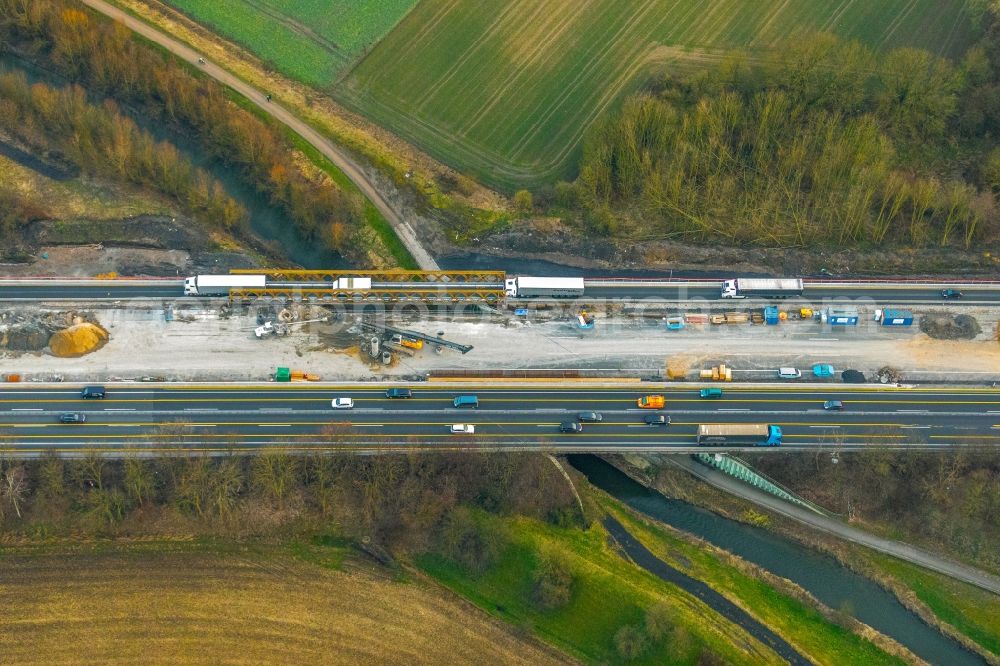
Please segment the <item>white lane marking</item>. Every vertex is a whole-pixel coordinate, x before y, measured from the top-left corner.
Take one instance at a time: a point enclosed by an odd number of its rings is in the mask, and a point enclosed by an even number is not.
[[[260,427],[291,427],[291,424],[257,424],[259,428]]]
[[[750,412],[750,409],[738,408],[721,408],[716,411],[725,412]]]
[[[15,408],[11,410],[14,411],[45,411],[41,408]]]
[[[928,414],[931,413],[927,410],[896,410],[897,413],[923,414]]]
[[[837,341],[840,339],[836,338],[809,338],[810,341]]]
[[[842,426],[836,425],[811,425],[808,427],[813,428],[839,428]]]
[[[111,412],[121,412],[136,411],[136,409],[134,408],[109,408],[102,411]]]
[[[382,424],[352,424],[353,427],[384,427],[384,425]]]
[[[932,427],[930,426],[908,425],[904,426],[899,426],[901,430],[902,429],[928,429]]]

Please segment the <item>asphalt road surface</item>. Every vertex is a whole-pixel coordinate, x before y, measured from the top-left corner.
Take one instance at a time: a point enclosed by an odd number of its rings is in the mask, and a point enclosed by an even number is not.
[[[961,284],[964,299],[944,300],[940,294],[943,283],[926,284],[873,282],[848,283],[826,282],[807,282],[803,297],[779,301],[788,306],[834,304],[839,300],[856,305],[865,302],[884,305],[947,304],[959,307],[965,305],[1000,305],[1000,283]],[[197,299],[183,296],[183,280],[30,280],[0,279],[0,300],[126,300],[130,298],[159,299],[164,298]],[[704,301],[716,306],[725,306],[735,309],[766,302],[762,299],[720,299],[721,282],[712,280],[685,281],[627,280],[617,281],[601,280],[596,287],[588,285],[583,298],[646,299],[657,301],[685,302]],[[511,303],[532,303],[543,299],[515,299]]]
[[[784,432],[784,446],[773,451],[837,447],[841,449],[888,448],[940,448],[958,445],[983,447],[1000,444],[1000,389],[928,389],[821,386],[757,388],[725,386],[722,400],[700,400],[696,388],[636,386],[611,387],[551,386],[508,388],[414,384],[412,399],[386,399],[385,386],[237,385],[163,387],[130,384],[108,387],[106,400],[82,400],[77,386],[8,386],[0,389],[0,454],[36,455],[45,451],[82,454],[93,450],[112,451],[137,446],[150,453],[198,450],[212,453],[280,447],[292,450],[347,450],[357,452],[412,450],[549,449],[565,452],[687,452],[699,450],[694,438],[698,424],[747,422],[780,425]],[[644,425],[643,417],[652,411],[637,408],[636,399],[648,392],[664,393],[671,426]],[[560,433],[560,422],[573,421],[581,410],[601,413],[601,423],[584,423],[582,433]],[[479,396],[480,408],[454,408],[452,398],[470,393]],[[330,406],[334,397],[353,397],[354,409],[337,411]],[[66,411],[85,414],[86,423],[61,423],[58,417]],[[451,424],[474,424],[475,435],[449,433]],[[841,399],[846,405],[843,412],[824,411],[824,400]]]

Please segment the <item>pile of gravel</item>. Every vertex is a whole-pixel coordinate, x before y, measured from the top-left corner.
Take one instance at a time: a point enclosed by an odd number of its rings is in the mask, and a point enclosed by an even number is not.
[[[981,332],[981,328],[975,317],[963,314],[954,316],[950,315],[925,315],[920,318],[919,326],[921,331],[933,338],[953,340],[964,339],[973,339]]]

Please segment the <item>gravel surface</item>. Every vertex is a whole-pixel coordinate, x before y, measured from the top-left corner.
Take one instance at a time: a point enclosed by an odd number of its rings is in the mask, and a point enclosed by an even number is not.
[[[668,331],[656,320],[599,318],[595,329],[581,332],[570,320],[526,321],[514,317],[457,321],[426,321],[396,325],[434,336],[442,330],[445,339],[475,347],[467,354],[446,348],[437,354],[429,344],[412,356],[401,356],[388,367],[372,361],[357,348],[362,339],[354,315],[331,322],[297,326],[288,337],[254,338],[257,309],[239,309],[230,316],[203,302],[179,303],[169,319],[162,307],[95,311],[96,320],[110,333],[111,339],[101,350],[77,359],[60,359],[47,354],[4,351],[0,355],[0,373],[20,373],[40,380],[61,374],[66,380],[128,378],[155,376],[188,381],[211,380],[265,380],[280,365],[319,374],[324,381],[379,379],[385,377],[418,377],[440,369],[587,369],[623,371],[653,378],[663,375],[667,364],[687,370],[690,379],[699,371],[722,362],[733,368],[736,381],[777,381],[777,367],[791,365],[803,370],[803,381],[810,381],[813,363],[832,363],[838,373],[830,381],[839,381],[839,371],[850,368],[862,371],[871,379],[875,370],[888,364],[901,369],[905,380],[1000,381],[1000,344],[993,337],[995,319],[977,341],[933,340],[914,327],[889,330],[869,324],[836,333],[813,322],[787,322],[780,326],[690,327],[683,331]],[[303,320],[327,314],[324,310],[304,308],[298,313]]]

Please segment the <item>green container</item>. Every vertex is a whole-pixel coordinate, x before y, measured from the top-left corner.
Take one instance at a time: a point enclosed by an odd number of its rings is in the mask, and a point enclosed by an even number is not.
[[[278,367],[275,374],[275,381],[280,382],[291,382],[291,373],[289,368],[285,367]]]

